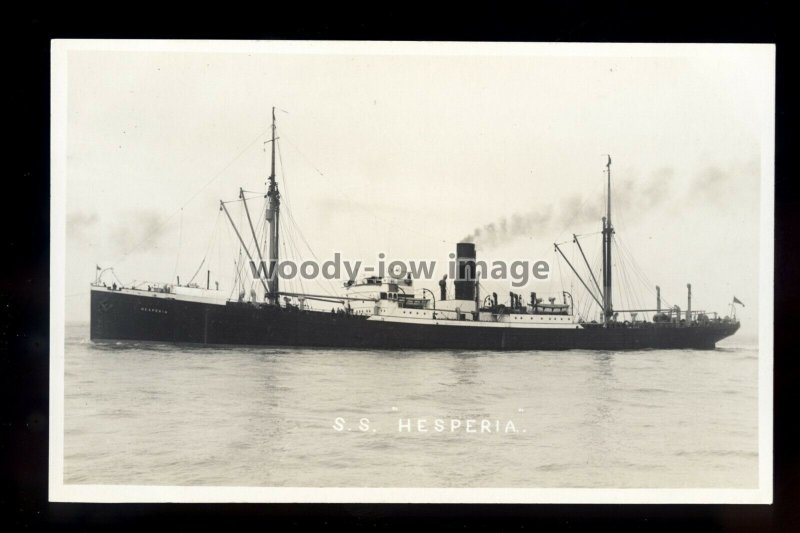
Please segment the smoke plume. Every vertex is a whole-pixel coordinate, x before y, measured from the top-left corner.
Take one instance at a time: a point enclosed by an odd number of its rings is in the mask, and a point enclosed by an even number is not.
[[[88,232],[95,226],[99,216],[94,212],[89,213],[81,212],[72,212],[67,215],[66,226],[67,236],[74,239],[83,240],[87,237]]]
[[[173,228],[166,223],[168,219],[156,210],[139,210],[127,214],[112,230],[111,237],[115,247],[118,251],[124,253],[134,247],[143,252],[157,248],[166,231]]]
[[[545,237],[563,231],[579,230],[592,222],[596,223],[599,231],[601,218],[605,213],[605,197],[591,197],[587,195],[575,194],[564,199],[555,205],[551,204],[536,210],[513,214],[477,228],[462,241],[479,243],[484,249],[490,249],[521,237],[528,238],[534,236]],[[672,168],[663,168],[642,179],[623,178],[612,184],[612,216],[615,211],[621,210],[625,211],[625,219],[630,222],[669,201],[674,173]]]
[[[616,221],[615,213],[624,213],[621,218],[629,224],[645,217],[654,210],[668,206],[676,208],[688,203],[728,208],[730,197],[739,191],[743,194],[757,194],[759,179],[759,160],[755,158],[745,163],[733,163],[726,168],[710,165],[697,172],[690,181],[688,189],[675,190],[675,170],[670,167],[664,167],[641,178],[625,176],[612,183],[612,216]],[[588,223],[596,223],[599,231],[601,218],[605,213],[605,196],[591,197],[584,195],[574,195],[564,199],[555,206],[551,205],[527,212],[514,214],[477,228],[464,238],[464,242],[476,242],[486,249],[490,249],[520,237],[548,237],[566,231],[579,231]]]

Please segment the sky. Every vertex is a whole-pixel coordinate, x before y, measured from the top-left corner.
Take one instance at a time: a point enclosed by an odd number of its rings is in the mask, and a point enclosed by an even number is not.
[[[578,294],[581,286],[552,248],[558,241],[574,265],[581,259],[570,239],[578,233],[590,262],[599,261],[607,153],[612,157],[612,216],[620,249],[614,265],[629,274],[618,274],[618,305],[655,305],[654,284],[660,284],[665,301],[686,308],[686,283],[693,286],[693,308],[726,313],[734,294],[747,305],[736,310],[746,335],[757,333],[761,198],[760,185],[772,156],[765,132],[771,131],[772,48],[757,46],[673,48],[578,47],[504,46],[322,45],[297,50],[267,42],[200,46],[90,46],[67,52],[63,131],[53,132],[65,141],[64,179],[66,183],[66,320],[89,321],[89,287],[98,266],[111,267],[123,283],[146,281],[204,280],[207,268],[223,290],[232,290],[238,245],[218,201],[237,199],[239,187],[252,192],[251,211],[259,215],[269,164],[271,107],[278,108],[278,182],[283,195],[283,256],[328,259],[335,254],[370,263],[382,252],[390,259],[436,259],[442,268],[459,240],[474,239],[480,259],[549,260],[553,276],[514,291],[557,296],[565,289]],[[484,289],[508,295],[508,283],[486,281]],[[246,231],[240,204],[228,204],[241,230]],[[330,288],[308,283],[302,288],[312,293]],[[423,285],[438,293],[435,280]]]

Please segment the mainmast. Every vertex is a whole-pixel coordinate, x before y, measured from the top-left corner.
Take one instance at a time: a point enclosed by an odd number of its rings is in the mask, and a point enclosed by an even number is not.
[[[611,158],[609,154],[607,164],[607,213],[603,220],[603,286],[604,320],[606,324],[613,315],[612,292],[612,257],[611,250],[612,236],[614,232],[611,220]]]
[[[271,171],[268,181],[266,218],[269,223],[268,248],[269,255],[268,286],[267,301],[270,303],[278,303],[279,282],[278,277],[279,245],[279,225],[280,195],[276,181],[275,169],[276,143],[276,133],[275,106],[272,110]]]

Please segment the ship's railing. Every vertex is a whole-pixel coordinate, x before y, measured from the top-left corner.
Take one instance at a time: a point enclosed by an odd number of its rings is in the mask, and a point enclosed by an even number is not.
[[[410,278],[399,278],[389,277],[371,276],[369,277],[361,278],[357,280],[350,280],[344,283],[344,287],[347,288],[367,286],[378,286],[390,284],[409,287],[413,285],[413,280]]]
[[[134,283],[130,286],[125,286],[115,282],[110,285],[105,282],[98,282],[96,283],[91,283],[91,286],[99,289],[102,288],[114,291],[128,290],[137,291],[161,293],[170,294],[174,292],[172,284],[164,283],[150,283],[144,282]]]
[[[585,327],[629,328],[657,328],[661,329],[696,328],[710,328],[728,325],[736,325],[740,323],[737,319],[729,317],[719,318],[703,322],[693,321],[688,323],[686,320],[676,321],[662,321],[664,322],[641,320],[634,321],[624,320],[613,320],[605,323],[594,320],[589,321],[580,318],[577,322]]]

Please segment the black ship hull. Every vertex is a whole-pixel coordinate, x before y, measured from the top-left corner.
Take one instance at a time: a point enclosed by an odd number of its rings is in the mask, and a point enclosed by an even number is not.
[[[480,327],[469,321],[447,325],[369,320],[364,316],[233,302],[221,304],[157,297],[110,290],[92,290],[90,339],[221,345],[258,345],[390,349],[528,350],[556,350],[713,349],[718,341],[735,333],[739,327],[738,322],[718,322],[700,326],[688,326],[671,323],[651,323],[605,327],[543,328]]]

